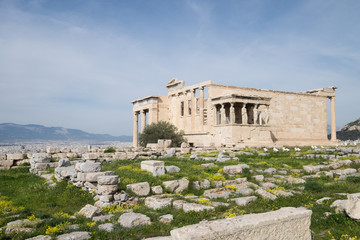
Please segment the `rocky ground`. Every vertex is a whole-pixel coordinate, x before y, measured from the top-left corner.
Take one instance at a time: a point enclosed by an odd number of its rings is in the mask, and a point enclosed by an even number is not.
[[[65,229],[52,234],[44,232],[41,239],[51,238],[66,239],[70,234],[81,235],[80,239],[87,239],[91,236],[105,236],[109,238],[121,232],[126,235],[129,231],[134,234],[133,239],[159,235],[172,235],[161,239],[175,239],[172,230],[186,225],[197,223],[204,219],[213,220],[224,218],[228,219],[248,214],[271,211],[286,207],[303,207],[312,210],[311,229],[313,239],[354,239],[360,230],[353,230],[354,226],[358,227],[360,198],[360,147],[351,143],[346,146],[329,147],[313,146],[305,148],[280,147],[276,148],[255,148],[214,150],[181,148],[177,149],[165,149],[162,144],[160,149],[135,149],[116,147],[112,149],[95,147],[81,153],[69,148],[47,147],[45,153],[30,153],[21,155],[24,159],[12,159],[13,163],[29,163],[31,172],[46,179],[46,184],[55,187],[58,181],[67,181],[80,189],[84,189],[92,194],[95,202],[85,206],[73,218],[80,215],[86,218],[89,224],[93,224],[92,232],[80,225],[71,232],[65,223],[49,225],[50,229],[58,226]],[[24,226],[29,224],[29,219],[18,219],[7,223],[3,228],[7,236],[13,236],[14,232],[32,232],[31,227],[24,230]],[[7,154],[5,162],[16,156]],[[137,229],[137,234],[132,231],[123,229]],[[151,234],[143,233],[151,229]],[[21,164],[8,166],[14,168]],[[129,239],[126,237],[117,239]]]

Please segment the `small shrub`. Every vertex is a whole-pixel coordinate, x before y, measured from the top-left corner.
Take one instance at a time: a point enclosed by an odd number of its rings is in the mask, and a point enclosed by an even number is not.
[[[171,146],[174,147],[179,147],[184,140],[184,136],[183,138],[184,132],[182,131],[178,131],[177,127],[172,124],[168,122],[162,121],[158,121],[160,122],[150,124],[150,125],[145,126],[144,130],[143,131],[140,135],[140,145],[144,147],[149,143],[157,143],[159,139],[171,139],[172,141]]]
[[[111,147],[107,148],[104,152],[105,153],[115,153],[116,152],[115,148]]]

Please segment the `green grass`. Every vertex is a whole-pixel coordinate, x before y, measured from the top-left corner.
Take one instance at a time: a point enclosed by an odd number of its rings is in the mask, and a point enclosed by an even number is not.
[[[72,185],[68,185],[66,181],[58,182],[55,187],[50,187],[46,184],[44,179],[38,176],[29,173],[29,168],[19,168],[8,170],[0,170],[0,227],[6,225],[7,222],[13,221],[19,219],[36,218],[32,220],[36,226],[36,230],[32,233],[27,234],[21,233],[8,237],[0,230],[0,239],[24,239],[41,234],[45,234],[46,229],[50,226],[55,226],[61,223],[76,223],[82,220],[72,220],[60,216],[62,215],[71,216],[87,204],[93,204],[94,202],[91,194],[80,189]]]
[[[66,181],[59,182],[53,188],[46,184],[44,179],[38,176],[29,173],[28,168],[16,168],[18,169],[4,170],[0,170],[0,191],[2,196],[6,196],[17,205],[22,206],[34,212],[46,212],[51,214],[60,211],[72,214],[77,211],[87,203],[93,203],[92,195],[72,185],[68,185]]]

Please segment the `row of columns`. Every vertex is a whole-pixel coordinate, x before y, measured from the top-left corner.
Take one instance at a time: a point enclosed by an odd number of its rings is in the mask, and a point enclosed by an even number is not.
[[[136,147],[138,146],[138,137],[139,131],[138,127],[139,123],[139,115],[141,115],[140,132],[144,132],[143,131],[146,125],[146,116],[148,112],[148,122],[150,125],[153,121],[153,114],[154,110],[150,109],[141,109],[143,110],[133,112],[133,146]]]
[[[220,123],[217,118],[215,123],[220,124],[235,124],[236,122],[235,108],[234,106],[235,102],[230,102],[229,117],[229,122],[226,116],[225,103],[221,103],[220,114]],[[248,124],[248,115],[246,105],[249,103],[242,103],[241,114],[241,123],[244,124]],[[258,120],[258,111],[259,104],[254,104],[253,113],[253,124],[256,124]],[[218,117],[217,113],[217,109],[215,106],[215,114],[216,118]],[[260,120],[260,124],[263,124],[267,123],[267,120],[263,123],[261,118]],[[268,106],[266,106],[266,111],[269,111],[267,110]],[[266,114],[268,117],[268,112]]]
[[[177,106],[179,106],[178,102],[183,102],[183,109],[181,109],[181,105],[178,114],[180,111],[180,116],[183,117],[183,130],[186,131],[191,130],[189,131],[195,132],[193,131],[198,130],[202,131],[203,129],[204,117],[204,87],[202,86],[203,87],[196,88],[182,92],[179,92],[177,96],[179,100],[180,101],[176,101]],[[199,106],[200,128],[202,129],[195,129],[196,125],[195,122],[195,118],[197,110],[196,103],[196,98],[195,94],[197,89],[199,89]],[[191,119],[191,125],[187,127],[187,119],[190,115]],[[189,101],[188,94],[190,91],[191,95],[190,100],[191,104],[189,107]],[[181,118],[176,118],[176,125],[179,126],[179,119]],[[191,109],[190,112],[189,114],[189,109]]]

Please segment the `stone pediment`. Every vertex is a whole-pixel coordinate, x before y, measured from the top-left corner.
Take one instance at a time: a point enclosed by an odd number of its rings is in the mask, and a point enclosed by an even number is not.
[[[166,85],[166,87],[167,87],[169,91],[174,90],[181,88],[183,88],[185,86],[185,82],[184,81],[180,81],[176,78],[174,78],[170,80]]]

